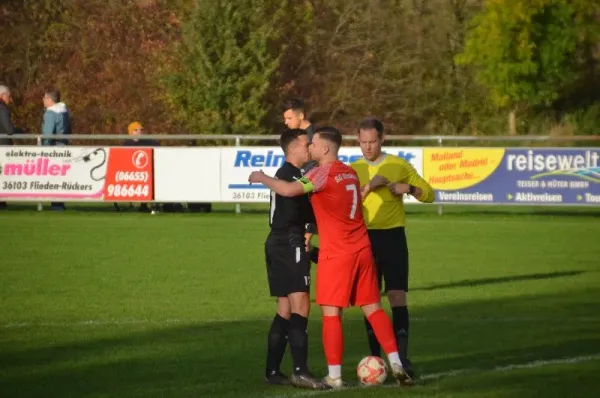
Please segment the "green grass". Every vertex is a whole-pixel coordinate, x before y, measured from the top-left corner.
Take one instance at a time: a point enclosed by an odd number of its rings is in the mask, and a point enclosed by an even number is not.
[[[82,208],[64,213],[34,212],[29,205],[0,213],[0,397],[188,397],[239,396],[243,397],[308,396],[380,397],[401,395],[417,397],[595,397],[600,395],[600,221],[598,210],[546,209],[519,208],[508,212],[494,208],[479,208],[476,213],[446,205],[447,215],[439,217],[432,206],[410,208],[408,236],[411,253],[411,357],[423,379],[417,387],[403,391],[393,387],[324,393],[262,385],[267,328],[274,313],[274,301],[268,297],[262,246],[267,232],[266,214],[209,214],[157,215],[107,212],[102,208]],[[345,338],[344,377],[354,383],[354,366],[368,350],[360,313],[354,308],[344,315]],[[326,368],[321,344],[319,309],[314,306],[309,326],[310,364],[316,374],[324,374]],[[289,372],[289,354],[283,369]]]

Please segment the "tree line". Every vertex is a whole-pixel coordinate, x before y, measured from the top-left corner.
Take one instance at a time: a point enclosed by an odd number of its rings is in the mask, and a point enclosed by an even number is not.
[[[595,0],[157,0],[6,0],[0,4],[0,83],[11,87],[14,99],[13,120],[31,132],[40,131],[43,92],[50,87],[59,89],[73,116],[74,133],[123,134],[129,121],[141,120],[152,133],[242,134],[273,134],[282,130],[281,103],[291,97],[305,98],[313,123],[333,123],[349,134],[364,115],[375,115],[383,120],[388,131],[395,134],[453,134],[476,135],[532,134],[597,134],[600,130],[600,3]]]

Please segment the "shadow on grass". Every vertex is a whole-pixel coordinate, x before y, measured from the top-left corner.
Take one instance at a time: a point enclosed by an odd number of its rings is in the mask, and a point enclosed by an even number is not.
[[[512,276],[474,279],[469,279],[455,282],[431,285],[420,287],[410,288],[410,292],[416,292],[431,291],[443,289],[485,286],[506,283],[526,281],[561,278],[577,276],[588,272],[581,270],[576,270],[572,271],[564,271],[548,273],[540,273]],[[387,297],[383,291],[381,295],[383,297]],[[315,303],[317,301],[313,298],[311,302]]]
[[[587,271],[576,270],[574,271],[566,271],[547,273],[540,273],[491,278],[469,279],[456,282],[441,284],[437,284],[428,286],[412,288],[411,291],[429,291],[441,289],[467,287],[472,287],[489,285],[524,281],[549,279],[577,276],[586,272]]]
[[[534,216],[539,217],[547,216],[552,218],[569,217],[592,218],[600,218],[600,207],[573,207],[541,206],[518,206],[496,205],[491,206],[465,205],[443,205],[443,215],[439,216],[437,212],[439,204],[429,204],[425,205],[415,204],[406,205],[406,212],[410,216],[447,217],[471,217],[475,216],[496,217]],[[136,213],[136,208],[132,208],[129,203],[120,203],[121,212],[116,212],[113,203],[66,203],[67,213],[126,213]],[[17,202],[8,204],[7,208],[0,210],[0,212],[33,212],[37,210],[37,202]],[[242,214],[268,214],[268,204],[262,203],[243,203],[241,207]],[[214,203],[212,207],[212,213],[221,214],[235,214],[235,203]],[[43,212],[50,212],[49,203],[44,203]],[[207,214],[205,213],[190,213],[186,208],[182,214]]]
[[[439,206],[442,206],[443,212],[442,216],[453,217],[485,216],[508,217],[506,216],[569,217],[593,218],[600,217],[600,209],[596,206],[582,206],[578,207],[572,206],[521,206],[499,205],[480,206],[476,205],[452,205],[435,203],[430,205],[412,205],[406,206],[408,215],[420,215],[437,216]]]
[[[113,203],[71,203],[67,202],[65,212],[69,214],[85,213],[111,214],[147,214],[138,211],[139,203],[134,204],[127,202],[119,203],[119,211],[117,211]],[[191,212],[188,208],[184,208],[180,211],[170,212],[168,214],[204,215],[209,214],[235,214],[235,204],[231,203],[220,203],[213,204],[211,213],[195,212]],[[19,202],[17,203],[9,203],[7,207],[0,209],[0,214],[5,213],[13,214],[20,212],[24,212],[28,213],[37,212],[37,203],[33,202]],[[268,214],[268,204],[242,204],[242,214]],[[63,212],[51,210],[49,203],[44,203],[42,213],[55,213],[59,214]],[[162,208],[160,208],[161,214],[165,214]]]
[[[122,397],[157,397],[266,396],[298,391],[281,387],[273,388],[262,384],[266,336],[269,320],[257,320],[181,324],[165,323],[65,325],[15,328],[3,328],[0,349],[0,392],[7,397],[83,397],[99,396]],[[411,342],[410,354],[419,372],[425,374],[463,369],[491,369],[502,366],[600,353],[600,317],[597,313],[600,290],[576,292],[568,296],[552,295],[503,300],[476,301],[412,311]],[[344,317],[345,342],[344,378],[354,380],[354,365],[368,352],[364,326],[357,310],[351,310]],[[316,374],[323,374],[326,370],[320,340],[320,319],[315,311],[309,327],[310,364]],[[489,391],[511,392],[516,387],[520,397],[544,386],[523,384],[509,372],[489,386]],[[444,391],[448,393],[472,395],[477,391],[461,383],[444,384]],[[417,392],[423,396],[439,394],[441,380],[429,382]],[[565,390],[547,391],[547,396],[564,396]],[[394,395],[394,389],[378,391],[379,396]],[[582,389],[598,388],[597,377],[593,386],[581,385]],[[287,358],[283,370],[289,371],[290,366]],[[569,373],[563,375],[563,381],[568,384]],[[27,341],[27,347],[20,346],[22,341]]]
[[[227,322],[211,324],[158,326],[154,328],[146,326],[78,326],[73,328],[82,332],[79,339],[30,350],[3,350],[0,369],[0,390],[5,396],[50,397],[87,397],[101,394],[112,397],[133,397],[192,396],[199,397],[244,395],[244,391],[257,393],[264,390],[262,383],[263,334],[269,322],[248,321],[244,322]],[[106,337],[95,338],[89,335],[110,335]],[[60,335],[60,330],[49,330]]]

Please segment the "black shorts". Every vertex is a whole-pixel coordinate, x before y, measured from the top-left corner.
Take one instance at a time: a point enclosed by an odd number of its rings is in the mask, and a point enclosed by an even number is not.
[[[310,291],[310,255],[306,251],[304,245],[294,245],[287,242],[283,242],[272,239],[267,239],[265,246],[265,252],[268,281],[271,296],[276,297],[285,297],[292,293]]]
[[[378,278],[380,289],[382,286],[382,278],[385,283],[385,291],[394,290],[399,290],[408,291],[409,257],[406,236],[404,227],[398,227],[396,228],[381,230],[368,230],[369,237],[371,242],[374,259],[378,270]]]

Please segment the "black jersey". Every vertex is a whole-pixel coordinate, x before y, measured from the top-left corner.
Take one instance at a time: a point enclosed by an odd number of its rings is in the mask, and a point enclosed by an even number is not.
[[[304,245],[304,237],[305,227],[307,223],[315,223],[315,219],[309,199],[308,195],[304,195],[295,197],[282,197],[271,190],[271,195],[269,217],[269,224],[271,228],[271,235],[284,239],[291,243]],[[301,170],[288,162],[286,162],[276,171],[275,178],[291,182],[295,181],[301,178],[302,174]]]
[[[310,160],[302,166],[301,170],[302,174],[306,174],[309,170],[319,165],[318,164],[315,160]],[[313,124],[311,123],[305,130],[307,133],[307,137],[309,142],[312,142],[312,139],[314,135],[315,128]]]
[[[309,142],[312,142],[312,140],[315,130],[316,130],[313,124],[312,123],[304,129],[307,133],[307,137]]]

